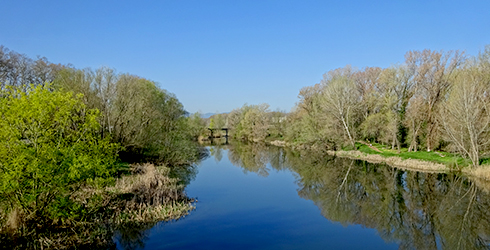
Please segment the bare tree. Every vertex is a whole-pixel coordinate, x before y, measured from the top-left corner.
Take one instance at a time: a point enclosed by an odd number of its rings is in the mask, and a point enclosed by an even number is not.
[[[444,133],[449,141],[464,155],[470,158],[474,166],[479,165],[480,156],[483,151],[487,150],[490,143],[490,99],[488,91],[490,88],[489,73],[477,65],[462,70],[455,78],[454,84],[450,92],[447,100],[442,107],[439,118],[441,122]]]
[[[452,72],[460,66],[464,61],[464,53],[454,52],[439,52],[428,50],[421,51],[409,51],[406,55],[406,63],[409,69],[415,72],[414,80],[418,90],[417,94],[421,97],[427,106],[427,110],[425,120],[427,124],[426,129],[426,137],[425,144],[427,151],[431,151],[435,147],[438,140],[438,123],[436,117],[441,102],[443,98],[450,86],[450,79]]]
[[[5,88],[5,86],[27,86],[31,84],[38,85],[53,81],[57,74],[63,67],[63,66],[50,63],[45,57],[40,57],[35,61],[25,55],[9,50],[3,46],[0,46],[0,88]]]
[[[320,105],[325,112],[326,115],[331,117],[328,121],[332,122],[343,128],[343,131],[347,138],[346,138],[353,147],[355,147],[356,133],[355,131],[360,101],[360,95],[359,90],[355,84],[352,75],[353,71],[349,66],[344,68],[339,69],[326,73],[321,83],[322,87],[321,93],[322,95]]]

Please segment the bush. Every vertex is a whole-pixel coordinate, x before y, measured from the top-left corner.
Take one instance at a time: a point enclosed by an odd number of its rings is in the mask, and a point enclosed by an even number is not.
[[[75,216],[69,209],[77,209],[78,205],[67,202],[71,194],[83,183],[96,183],[110,179],[117,159],[118,145],[109,142],[110,138],[100,139],[97,133],[99,126],[97,119],[99,112],[95,109],[87,109],[79,94],[75,98],[72,93],[64,93],[50,90],[48,86],[24,87],[25,91],[15,88],[11,88],[0,92],[0,211],[6,213],[13,212],[23,221],[62,218],[69,218]]]

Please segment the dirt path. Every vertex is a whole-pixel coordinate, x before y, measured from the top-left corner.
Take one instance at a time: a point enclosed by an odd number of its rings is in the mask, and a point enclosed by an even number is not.
[[[381,151],[377,148],[373,146],[372,145],[367,143],[363,141],[358,141],[358,142],[368,146],[369,147],[374,150],[380,153],[382,153],[382,151]]]

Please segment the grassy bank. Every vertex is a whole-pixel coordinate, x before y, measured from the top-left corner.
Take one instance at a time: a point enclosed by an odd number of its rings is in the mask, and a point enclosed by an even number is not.
[[[403,159],[397,156],[390,156],[386,157],[379,154],[371,154],[363,152],[356,150],[342,151],[333,151],[329,150],[325,153],[332,155],[354,159],[363,160],[372,163],[385,163],[393,167],[410,170],[422,171],[427,172],[444,172],[452,170],[444,164],[438,163],[417,159]]]
[[[420,171],[460,171],[473,178],[482,179],[486,181],[490,181],[490,158],[482,158],[479,167],[473,168],[470,160],[450,153],[433,151],[429,152],[425,151],[410,152],[405,148],[401,149],[399,153],[397,150],[392,150],[383,145],[377,144],[366,145],[368,144],[357,143],[358,151],[363,153],[363,155],[359,157],[366,161],[379,162],[384,162],[392,166],[419,170]],[[351,154],[354,151],[345,151]]]
[[[428,172],[447,172],[451,171],[462,172],[466,175],[488,181],[490,181],[490,158],[482,158],[480,167],[472,168],[470,160],[451,153],[434,151],[429,152],[425,151],[410,152],[404,147],[400,151],[394,150],[387,146],[375,143],[371,144],[356,142],[356,150],[350,148],[346,148],[337,151],[329,150],[325,151],[330,155],[336,155],[336,156],[362,160],[372,163],[385,163],[391,166],[404,169]],[[266,142],[271,145],[284,147],[285,146],[300,150],[325,150],[318,146],[312,146],[308,147],[304,145],[298,146],[294,146],[282,140],[270,140]]]
[[[425,151],[409,152],[406,148],[402,148],[399,153],[398,150],[393,150],[383,145],[378,144],[374,143],[369,145],[361,143],[355,143],[358,151],[368,154],[380,155],[386,158],[393,157],[398,157],[402,159],[400,160],[405,160],[409,159],[414,160],[420,160],[426,162],[431,162],[437,164],[441,164],[451,169],[459,170],[464,167],[471,166],[471,161],[462,157],[445,152],[441,152],[433,151],[429,152]]]

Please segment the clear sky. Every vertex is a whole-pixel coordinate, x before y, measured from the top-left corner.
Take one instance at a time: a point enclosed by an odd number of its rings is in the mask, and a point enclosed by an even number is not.
[[[490,41],[490,1],[409,0],[365,1],[289,1],[285,0],[271,1],[264,0],[190,1],[185,0],[163,1],[89,1],[49,1],[3,0],[0,6],[0,44],[30,57],[45,56],[53,63],[72,64],[78,68],[109,66],[122,73],[131,73],[158,82],[161,87],[175,94],[189,112],[227,112],[246,104],[269,103],[272,110],[290,111],[296,102],[299,89],[319,82],[325,72],[348,64],[360,68],[371,66],[387,67],[404,61],[404,54],[410,50],[463,50],[474,56]]]

